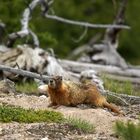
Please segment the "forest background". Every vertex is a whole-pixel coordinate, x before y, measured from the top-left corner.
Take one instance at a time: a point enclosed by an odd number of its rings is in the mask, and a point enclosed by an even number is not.
[[[81,41],[77,42],[73,41],[78,39],[84,31],[84,27],[66,24],[46,18],[41,14],[40,7],[38,6],[32,14],[32,18],[29,24],[30,28],[36,33],[40,41],[40,46],[45,49],[49,48],[53,48],[57,56],[61,58],[66,58],[75,48],[87,43],[88,43],[91,38],[97,35],[97,33],[101,33],[102,37],[106,29],[88,29],[87,33]],[[66,0],[68,1],[60,0],[55,0],[52,6],[52,10],[54,14],[59,16],[73,20],[79,21],[83,21],[93,23],[109,24],[113,23],[117,10],[119,6],[119,0],[110,0],[112,1],[104,0],[87,0],[89,1],[81,0]],[[139,13],[140,5],[138,0],[128,1],[127,9],[125,16],[125,24],[129,25],[132,28],[129,30],[122,30],[119,35],[119,46],[118,50],[121,55],[126,59],[126,61],[132,64],[140,64],[140,46],[139,48],[140,41],[139,36],[140,38],[140,18]],[[23,10],[27,7],[31,0],[0,0],[0,22],[3,22],[6,26],[2,38],[0,39],[1,43],[5,43],[7,39],[9,34],[13,32],[19,31],[21,27],[20,20],[22,16]],[[32,43],[32,39],[29,36],[23,39],[20,39],[13,45],[27,43]],[[102,40],[100,39],[96,42],[98,43]]]

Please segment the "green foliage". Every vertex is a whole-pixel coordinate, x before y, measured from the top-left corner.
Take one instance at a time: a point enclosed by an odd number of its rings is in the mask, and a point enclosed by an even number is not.
[[[116,125],[116,132],[120,137],[122,140],[140,140],[140,124],[138,124],[136,125],[131,122],[129,122],[126,124],[125,124],[122,122],[117,122]]]
[[[70,25],[47,19],[42,16],[41,15],[41,11],[39,6],[35,8],[35,9],[32,13],[32,18],[30,21],[29,25],[32,30],[38,35],[40,40],[41,46],[42,47],[50,46],[54,48],[55,52],[60,56],[65,56],[72,50],[76,47],[86,42],[96,33],[101,30],[98,29],[96,30],[91,29],[82,41],[77,44],[78,43],[72,42],[73,38],[75,39],[79,38],[79,37],[84,30],[84,28],[78,26]],[[113,17],[113,12],[112,3],[107,1],[108,0],[100,1],[88,1],[86,2],[82,0],[70,0],[63,2],[63,0],[58,0],[53,3],[53,9],[57,15],[67,18],[75,20],[80,20],[88,22],[99,23],[109,23],[112,21]],[[31,0],[24,1],[22,0],[16,0],[12,1],[8,0],[7,1],[1,0],[0,11],[0,19],[7,25],[6,32],[8,33],[18,31],[20,28],[20,21],[23,11],[27,6],[27,4],[31,2]],[[106,15],[108,15],[107,18],[102,18]],[[106,8],[111,8],[108,12]],[[26,42],[30,41],[27,38]],[[104,5],[106,2],[106,7]]]
[[[90,133],[94,132],[94,128],[95,130],[94,126],[85,120],[78,118],[72,117],[70,117],[66,119],[66,123],[67,122],[74,127],[80,129],[84,132],[86,133]]]
[[[131,82],[127,81],[128,82],[122,82],[115,80],[110,79],[105,76],[102,76],[104,83],[104,85],[105,89],[116,93],[121,93],[125,94],[132,95],[140,96],[140,89],[134,86]]]
[[[6,123],[14,121],[22,123],[24,122],[25,123],[42,122],[62,122],[64,119],[63,115],[61,113],[57,112],[44,110],[40,110],[36,111],[32,109],[29,109],[27,110],[20,107],[6,106],[4,106],[0,105],[0,122],[6,122]]]
[[[11,122],[27,123],[43,122],[54,123],[65,123],[73,127],[74,128],[78,129],[85,133],[93,133],[94,131],[94,126],[88,122],[84,120],[76,118],[71,117],[67,118],[64,118],[63,114],[62,114],[59,112],[52,111],[46,110],[38,110],[28,109],[24,109],[20,107],[11,106],[7,105],[0,105],[0,122],[8,123]]]
[[[130,25],[131,26],[131,30],[127,31],[125,31],[121,32],[120,39],[121,43],[120,41],[120,46],[119,51],[123,56],[125,58],[134,64],[140,64],[140,48],[139,46],[140,42],[139,38],[140,34],[140,28],[139,24],[140,22],[140,17],[138,16],[137,16],[140,6],[139,4],[139,0],[134,0],[136,1],[128,1],[128,4],[126,14],[126,23]]]
[[[30,94],[35,93],[37,93],[37,87],[38,87],[36,82],[32,81],[31,82],[27,82],[17,83],[16,86],[16,90],[19,92]]]
[[[80,42],[76,43],[72,40],[78,38],[83,33],[84,29],[83,27],[72,25],[70,25],[49,19],[44,18],[41,14],[40,6],[37,6],[31,15],[32,19],[30,21],[29,25],[32,30],[38,35],[40,42],[40,46],[44,48],[48,47],[53,47],[55,53],[59,55],[59,57],[65,57],[74,49],[78,46],[82,45],[88,42],[95,34],[100,32],[102,33],[106,30],[102,29],[89,29],[87,34]],[[56,15],[64,17],[69,19],[88,22],[95,23],[100,23],[109,24],[113,22],[116,12],[116,8],[118,8],[120,0],[116,1],[117,5],[113,5],[113,1],[103,0],[92,0],[88,1],[82,0],[68,0],[64,2],[63,0],[58,0],[54,2],[52,7]],[[139,12],[140,5],[139,4],[139,0],[133,1],[128,1],[128,5],[126,15],[126,23],[130,25],[133,28],[130,30],[123,30],[120,35],[120,44],[119,51],[122,55],[124,57],[128,60],[134,63],[140,63],[140,48],[138,44],[140,44],[139,36],[140,32],[140,28],[139,25],[140,21],[140,17],[136,16]],[[5,41],[9,33],[17,31],[21,29],[20,21],[23,11],[32,0],[13,0],[15,1],[9,0],[1,0],[0,9],[0,20],[6,24],[6,28],[3,41]],[[20,39],[15,43],[32,43],[32,39],[30,37],[25,39]]]

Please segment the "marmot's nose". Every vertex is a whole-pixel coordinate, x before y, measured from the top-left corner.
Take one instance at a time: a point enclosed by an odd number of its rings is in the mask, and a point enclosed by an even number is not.
[[[53,81],[54,80],[50,79],[50,83],[53,83]]]

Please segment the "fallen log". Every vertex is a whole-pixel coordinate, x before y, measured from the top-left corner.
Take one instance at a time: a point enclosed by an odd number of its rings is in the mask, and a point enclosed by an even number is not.
[[[140,84],[140,78],[135,77],[137,78],[133,77],[129,77],[117,75],[109,74],[105,74],[105,77],[107,77],[109,79],[116,80],[122,82],[127,82],[125,81],[129,82],[128,81],[134,84]],[[103,74],[99,74],[101,77],[104,76]]]
[[[20,75],[26,77],[34,78],[45,81],[45,82],[49,82],[48,81],[50,77],[46,76],[47,75],[42,75],[32,72],[20,69],[14,68],[8,66],[2,65],[0,65],[0,69],[1,71],[5,71],[16,74],[16,75]]]
[[[114,78],[115,80],[115,76],[120,76],[121,78],[122,79],[130,81],[134,83],[139,83],[140,85],[140,69],[136,68],[131,68],[123,69],[119,67],[113,66],[108,66],[96,64],[86,63],[77,62],[66,60],[59,60],[62,67],[67,70],[70,71],[71,71],[75,73],[80,73],[81,71],[88,70],[94,70],[98,72],[100,74],[107,74],[114,75],[113,79]],[[118,77],[117,79],[119,79]]]
[[[121,105],[127,105],[140,104],[140,97],[138,96],[129,95],[125,94],[116,93],[108,91],[107,92],[106,90],[105,95],[112,97],[111,96],[116,98],[117,100],[118,98],[118,102],[119,101]]]
[[[2,65],[0,65],[0,71],[5,71],[16,74],[21,75],[25,77],[35,78],[41,80],[45,81],[47,84],[48,80],[52,77],[50,76],[51,77],[44,75],[42,75],[32,72],[20,69],[14,68],[8,66]],[[107,97],[112,97],[116,99],[117,99],[117,103],[119,101],[120,104],[123,105],[136,104],[140,104],[140,97],[128,95],[123,94],[119,94],[113,93],[109,91],[106,91],[102,94],[109,96]]]

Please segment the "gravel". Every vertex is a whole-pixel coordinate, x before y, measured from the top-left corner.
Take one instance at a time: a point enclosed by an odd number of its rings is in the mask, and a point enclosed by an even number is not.
[[[120,106],[119,108],[125,113],[125,116],[115,116],[113,113],[106,109],[98,108],[84,107],[80,108],[76,107],[69,107],[61,106],[57,109],[54,111],[58,111],[64,114],[65,117],[69,117],[69,116],[86,120],[95,126],[95,132],[92,134],[86,134],[82,132],[82,131],[71,126],[65,123],[61,124],[52,123],[50,124],[44,123],[20,124],[15,122],[11,123],[1,123],[0,126],[0,140],[53,140],[117,140],[118,138],[115,134],[113,128],[115,124],[115,122],[119,120],[125,122],[129,121],[133,121],[134,123],[138,123],[138,119],[140,114],[140,105],[134,105],[125,107]],[[9,95],[9,94],[6,96],[0,96],[0,104],[7,104],[11,105],[20,106],[27,109],[32,108],[36,110],[41,109],[51,109],[47,107],[49,103],[48,98],[49,97],[39,97],[34,95],[30,95],[30,96],[24,94],[18,95]]]

